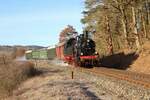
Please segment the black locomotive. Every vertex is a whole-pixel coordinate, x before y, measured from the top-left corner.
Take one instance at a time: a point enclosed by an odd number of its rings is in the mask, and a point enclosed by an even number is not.
[[[71,63],[75,63],[76,65],[85,67],[90,66],[95,66],[93,65],[97,64],[98,58],[98,54],[95,49],[95,42],[90,38],[89,38],[87,30],[84,34],[81,34],[79,35],[74,38],[69,39],[65,44],[64,47],[64,57],[66,62]]]

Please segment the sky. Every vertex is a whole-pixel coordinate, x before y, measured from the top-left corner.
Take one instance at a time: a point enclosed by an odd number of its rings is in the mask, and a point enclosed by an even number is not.
[[[74,26],[74,27],[80,34],[82,31],[83,26],[79,20],[83,17],[82,13],[84,6],[84,1],[82,0],[0,0],[0,45],[32,45],[49,46],[54,45],[58,43],[59,34],[68,24]]]

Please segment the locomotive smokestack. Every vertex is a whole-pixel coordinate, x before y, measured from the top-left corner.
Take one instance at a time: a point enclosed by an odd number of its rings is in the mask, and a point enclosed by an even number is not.
[[[86,37],[88,40],[88,31],[86,31]]]
[[[85,39],[88,39],[88,31],[85,31],[84,36]]]

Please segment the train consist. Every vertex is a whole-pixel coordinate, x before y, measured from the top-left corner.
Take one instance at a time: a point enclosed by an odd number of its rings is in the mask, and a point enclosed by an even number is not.
[[[37,50],[27,51],[26,54],[26,58],[29,59],[37,59],[41,60],[43,59],[48,60],[52,59],[57,58],[64,61],[65,62],[69,64],[75,64],[77,66],[84,66],[82,67],[89,66],[93,66],[98,64],[98,58],[99,56],[95,49],[95,42],[88,36],[88,32],[86,31],[85,33],[71,37],[67,38],[65,41],[61,42],[60,42],[54,47],[48,48]]]
[[[61,59],[70,64],[74,64],[80,66],[86,67],[89,66],[93,66],[97,64],[98,62],[98,54],[95,49],[95,42],[90,38],[89,38],[87,30],[84,34],[76,35],[78,36],[67,39],[65,42],[59,43],[56,47],[56,54],[59,59]]]

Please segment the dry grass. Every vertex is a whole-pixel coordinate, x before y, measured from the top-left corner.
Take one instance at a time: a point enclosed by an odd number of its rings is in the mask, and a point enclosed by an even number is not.
[[[132,64],[128,70],[142,73],[149,74],[150,74],[150,42],[145,42],[147,43],[143,44],[142,52],[140,54],[137,60]]]
[[[7,54],[4,54],[0,55],[1,56],[6,56],[4,57],[5,61],[5,64],[2,59],[1,61],[0,59],[0,98],[5,97],[9,95],[11,95],[12,92],[14,88],[16,88],[21,82],[34,75],[35,75],[36,71],[34,67],[34,64],[30,62],[26,61],[15,61],[12,59],[10,58],[13,58],[9,56],[12,56]]]
[[[40,71],[41,69],[42,74],[38,77],[32,78],[32,79],[27,81],[22,84],[13,92],[13,96],[5,99],[8,100],[47,100],[99,100],[95,94],[94,91],[90,90],[88,86],[89,85],[92,83],[87,81],[82,80],[77,76],[73,78],[75,79],[71,79],[71,71],[68,67],[64,66],[60,66],[64,64],[58,62],[60,61],[54,61],[50,62],[48,61],[44,61],[44,62],[39,60],[37,63],[38,63],[38,67]],[[58,64],[60,65],[55,65],[55,62],[56,64],[60,63]],[[78,73],[74,74],[77,75]],[[44,66],[41,66],[42,65]]]

